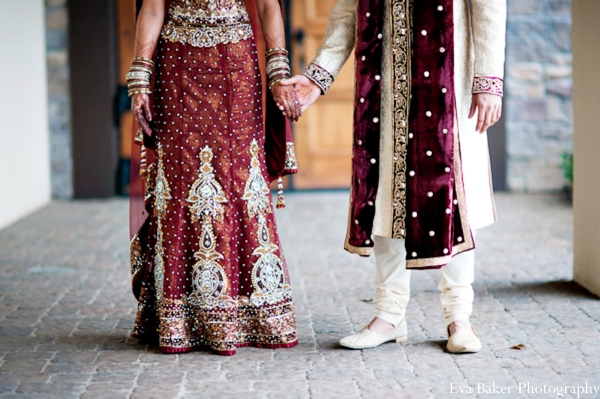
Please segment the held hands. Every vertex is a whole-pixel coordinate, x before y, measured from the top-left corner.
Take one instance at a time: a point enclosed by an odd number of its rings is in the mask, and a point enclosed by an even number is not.
[[[291,120],[297,122],[302,114],[302,110],[300,107],[300,103],[298,99],[296,89],[291,85],[284,85],[283,80],[274,85],[271,89],[275,102],[284,115]]]
[[[494,94],[482,93],[476,93],[473,96],[469,118],[473,118],[477,112],[477,120],[476,131],[483,134],[487,129],[495,124],[500,119],[502,112],[502,98]],[[281,81],[273,88],[293,88],[295,92],[294,97],[299,102],[300,112],[296,115],[301,116],[303,111],[313,104],[317,100],[321,94],[321,88],[304,75],[298,75]],[[289,116],[292,110],[281,102],[276,98],[277,104],[286,116],[291,119],[298,121],[297,117],[294,119]]]
[[[502,97],[493,94],[483,93],[478,93],[473,95],[471,108],[469,118],[473,118],[477,111],[477,120],[476,131],[479,133],[484,133],[488,128],[492,126],[500,119],[502,111]]]
[[[150,98],[148,94],[137,94],[132,96],[132,109],[134,117],[137,122],[139,127],[149,136],[152,136],[152,131],[149,124],[152,120],[152,114],[150,110]]]
[[[301,110],[301,112],[305,110],[317,100],[321,94],[321,90],[319,86],[318,86],[304,75],[301,74],[282,81],[279,83],[283,86],[293,87],[296,92]]]

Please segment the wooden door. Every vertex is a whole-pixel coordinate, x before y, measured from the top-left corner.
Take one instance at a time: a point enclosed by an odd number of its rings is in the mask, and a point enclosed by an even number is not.
[[[114,195],[118,164],[117,134],[115,129],[113,101],[117,82],[115,74],[116,56],[113,45],[115,41],[114,16],[114,5],[112,1],[100,0],[68,1],[69,55],[71,98],[71,123],[73,144],[73,175],[75,198],[109,197]]]
[[[117,0],[117,28],[118,66],[118,77],[120,86],[126,86],[126,75],[129,70],[134,53],[135,37],[135,0]],[[132,111],[126,111],[121,115],[120,128],[120,159],[130,159],[131,155],[133,116]]]
[[[351,168],[352,134],[354,83],[354,55],[352,55],[336,79],[326,96],[323,96],[305,112],[299,122],[294,124],[294,135],[299,166],[299,172],[294,178],[294,188],[301,189],[328,188],[344,188],[350,186]],[[321,45],[325,31],[328,15],[337,0],[292,0],[291,25],[292,39],[292,68],[294,74],[300,73],[306,64],[314,58],[317,48]]]

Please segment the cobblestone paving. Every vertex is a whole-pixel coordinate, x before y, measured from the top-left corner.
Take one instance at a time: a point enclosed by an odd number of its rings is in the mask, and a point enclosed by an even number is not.
[[[477,327],[485,347],[476,355],[452,355],[444,352],[445,332],[436,287],[440,271],[413,272],[412,297],[408,311],[409,340],[403,344],[390,343],[368,351],[343,350],[336,345],[339,338],[360,328],[372,318],[374,261],[344,253],[347,193],[287,194],[288,207],[277,216],[295,293],[300,343],[296,348],[274,350],[241,348],[235,357],[223,358],[206,351],[168,356],[127,337],[134,318],[135,302],[129,288],[127,205],[125,200],[57,202],[0,233],[0,398],[247,398],[431,398],[435,397],[554,398],[556,394],[531,394],[538,387],[600,385],[600,301],[571,282],[572,210],[561,197],[497,195],[500,222],[478,233],[476,300],[472,323]],[[477,384],[503,386],[505,393],[477,394]],[[519,384],[529,384],[530,394],[518,392]],[[527,346],[522,350],[510,349],[519,343]],[[587,392],[579,397],[595,397]]]

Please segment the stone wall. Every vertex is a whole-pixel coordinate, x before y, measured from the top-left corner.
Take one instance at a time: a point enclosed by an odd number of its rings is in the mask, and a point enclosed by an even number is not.
[[[566,183],[561,169],[562,153],[571,151],[573,134],[572,111],[571,0],[508,0],[507,55],[506,71],[507,165],[508,186],[512,191],[535,192],[560,190]]]
[[[50,134],[50,154],[52,194],[54,198],[73,198],[73,165],[71,131],[70,121],[71,117],[69,75],[68,42],[68,23],[67,0],[45,0],[46,8],[47,53],[48,83],[49,120]]]

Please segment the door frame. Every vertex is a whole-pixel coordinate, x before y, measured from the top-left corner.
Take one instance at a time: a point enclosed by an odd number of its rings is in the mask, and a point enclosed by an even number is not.
[[[115,127],[113,103],[117,84],[116,73],[117,68],[116,53],[116,20],[114,0],[73,0],[68,2],[69,26],[70,92],[71,96],[74,188],[74,198],[109,197],[115,195],[118,151],[118,135]]]

